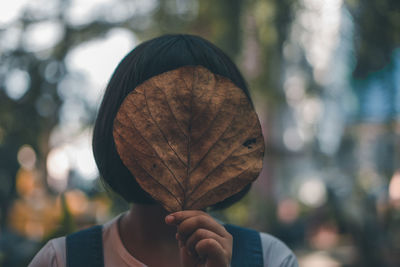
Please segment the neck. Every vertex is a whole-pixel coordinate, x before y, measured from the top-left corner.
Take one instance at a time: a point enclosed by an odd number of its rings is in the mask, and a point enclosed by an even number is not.
[[[120,233],[126,243],[128,244],[132,242],[138,242],[142,245],[151,242],[154,246],[154,244],[176,243],[175,237],[176,229],[175,227],[166,225],[164,218],[170,213],[159,205],[150,205],[134,204],[131,208],[121,219],[119,226]]]
[[[176,228],[175,226],[170,226],[165,223],[165,217],[170,213],[158,205],[139,205],[135,204],[127,213],[122,216],[118,223],[119,227],[119,232],[122,242],[129,253],[148,266],[180,266],[179,248],[178,243],[175,238]]]

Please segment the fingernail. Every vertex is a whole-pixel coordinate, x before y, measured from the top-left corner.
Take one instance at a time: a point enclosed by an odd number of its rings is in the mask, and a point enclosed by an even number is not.
[[[167,217],[166,215],[165,222],[169,224],[172,223],[173,223],[174,219],[175,219],[174,216],[170,215],[168,215]]]

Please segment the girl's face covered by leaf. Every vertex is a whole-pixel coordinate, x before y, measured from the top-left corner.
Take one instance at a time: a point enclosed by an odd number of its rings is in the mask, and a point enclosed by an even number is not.
[[[143,189],[170,211],[189,209],[201,209],[219,202],[238,192],[251,182],[256,179],[262,167],[262,160],[264,152],[264,142],[258,118],[248,98],[241,89],[236,86],[228,79],[212,73],[206,68],[199,66],[185,66],[153,77],[140,85],[126,97],[115,118],[113,134],[118,152],[122,160]]]

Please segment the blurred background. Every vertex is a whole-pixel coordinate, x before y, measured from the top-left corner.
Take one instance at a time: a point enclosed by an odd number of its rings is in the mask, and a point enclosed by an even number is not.
[[[15,0],[0,2],[0,266],[26,266],[38,250],[51,238],[69,233],[85,226],[104,222],[128,208],[125,202],[102,188],[90,146],[93,122],[106,84],[113,70],[124,55],[142,41],[167,33],[190,33],[199,35],[215,43],[232,57],[247,79],[262,124],[267,146],[263,171],[249,195],[242,202],[214,215],[229,222],[258,229],[279,237],[297,254],[301,266],[314,267],[359,266],[400,266],[400,0],[170,0]]]

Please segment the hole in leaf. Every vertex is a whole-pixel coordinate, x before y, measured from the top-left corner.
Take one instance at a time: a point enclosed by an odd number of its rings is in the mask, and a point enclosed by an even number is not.
[[[255,143],[256,143],[256,139],[255,138],[251,138],[253,139],[250,139],[244,142],[243,145],[244,146],[248,148],[249,149],[253,148],[252,147],[251,145]]]

